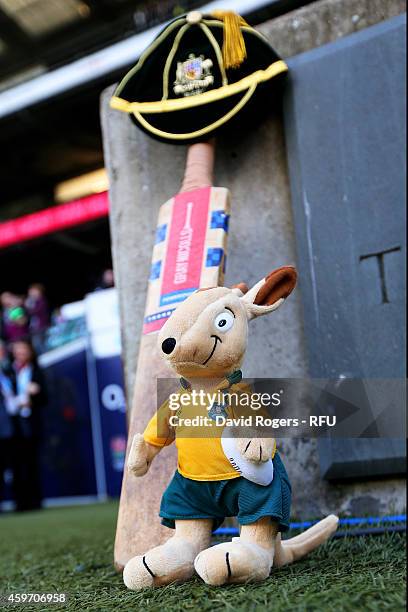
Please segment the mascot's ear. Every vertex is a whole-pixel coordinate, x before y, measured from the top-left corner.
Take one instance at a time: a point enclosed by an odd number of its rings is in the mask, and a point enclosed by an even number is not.
[[[241,297],[241,301],[245,307],[247,314],[249,320],[261,315],[267,314],[277,309],[291,293],[296,285],[297,275],[296,269],[291,266],[285,266],[277,269],[272,272],[266,277],[260,281],[246,293]]]

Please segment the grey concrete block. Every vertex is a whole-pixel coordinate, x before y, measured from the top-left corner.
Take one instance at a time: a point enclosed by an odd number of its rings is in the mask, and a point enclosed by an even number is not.
[[[259,26],[259,30],[263,32],[280,55],[285,58],[291,57],[332,42],[398,15],[406,11],[406,3],[402,0],[319,0],[300,9],[292,11],[276,19],[265,22]]]
[[[347,376],[370,378],[403,378],[405,370],[404,305],[405,202],[405,77],[405,16],[399,16],[331,44],[309,51],[290,60],[290,81],[285,100],[288,154],[298,248],[302,256],[299,260],[301,285],[305,302],[305,322],[311,374],[317,378]],[[321,440],[319,446],[324,478],[343,479],[402,474],[405,468],[405,441],[383,440]],[[375,414],[384,407],[384,398],[378,395],[369,400]],[[405,401],[403,393],[398,399],[398,414],[405,414]]]

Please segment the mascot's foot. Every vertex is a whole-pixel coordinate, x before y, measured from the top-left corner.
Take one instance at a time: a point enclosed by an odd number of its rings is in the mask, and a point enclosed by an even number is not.
[[[269,549],[264,548],[255,543],[247,541],[243,541],[238,537],[227,543],[218,544],[199,553],[195,560],[194,565],[196,571],[199,575],[207,584],[217,586],[229,583],[255,582],[264,580],[269,576],[273,560],[273,548]]]
[[[190,541],[184,540],[183,538],[175,536],[164,544],[149,551],[144,555],[134,557],[128,561],[123,572],[123,577],[124,583],[130,590],[137,590],[148,587],[156,587],[166,585],[172,582],[181,582],[189,580],[192,576],[194,572],[194,560],[199,549]]]

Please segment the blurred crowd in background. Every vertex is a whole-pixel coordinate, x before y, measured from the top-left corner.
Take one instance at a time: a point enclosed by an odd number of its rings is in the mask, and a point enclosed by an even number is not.
[[[0,296],[0,306],[1,310],[0,323],[0,337],[7,346],[11,346],[14,342],[22,340],[30,340],[37,354],[41,354],[47,347],[47,333],[51,326],[59,326],[65,322],[60,307],[51,310],[47,299],[45,286],[40,283],[33,283],[28,288],[26,295],[20,295],[10,291],[4,291]],[[94,290],[100,290],[114,287],[113,269],[106,269],[102,274],[100,282]]]
[[[1,313],[0,322],[0,503],[5,496],[6,483],[4,475],[8,474],[16,511],[32,510],[41,507],[41,494],[39,462],[39,446],[41,438],[41,412],[47,405],[47,392],[45,379],[36,357],[47,349],[47,337],[51,330],[65,323],[59,307],[51,311],[46,295],[45,287],[39,283],[34,283],[29,286],[26,295],[20,295],[5,290],[0,296]],[[113,270],[108,269],[103,272],[99,283],[94,291],[108,289],[114,286]]]
[[[42,352],[46,332],[50,323],[50,311],[48,302],[45,293],[45,288],[42,284],[36,283],[29,286],[26,296],[18,295],[10,291],[3,292],[0,297],[1,311],[1,331],[0,335],[4,342],[8,345],[20,340],[31,338],[33,345],[38,352]]]

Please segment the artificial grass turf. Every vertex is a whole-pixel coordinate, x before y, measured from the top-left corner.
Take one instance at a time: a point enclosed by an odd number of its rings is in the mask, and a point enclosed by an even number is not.
[[[92,506],[52,509],[18,515],[0,515],[0,593],[65,592],[70,595],[67,605],[30,605],[6,607],[11,610],[34,611],[60,609],[67,610],[118,611],[145,610],[165,612],[225,610],[232,611],[354,611],[364,611],[405,610],[405,537],[399,533],[372,537],[333,540],[300,562],[274,571],[269,579],[262,584],[219,587],[209,587],[196,578],[184,585],[171,585],[157,590],[149,589],[137,593],[126,590],[119,575],[113,570],[112,553],[117,507],[116,502]]]

